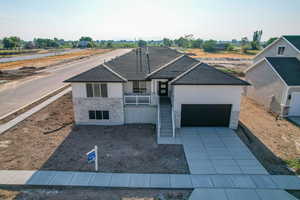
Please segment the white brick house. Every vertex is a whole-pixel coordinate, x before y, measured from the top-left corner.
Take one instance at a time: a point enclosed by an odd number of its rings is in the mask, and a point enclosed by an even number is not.
[[[226,126],[234,129],[237,128],[239,116],[241,94],[243,89],[248,83],[225,73],[169,48],[159,47],[143,48],[135,49],[130,52],[83,73],[71,78],[65,82],[71,82],[75,117],[76,124],[113,125],[136,123],[148,123],[157,124],[159,136],[174,136],[175,132],[175,128],[179,128],[185,126]]]

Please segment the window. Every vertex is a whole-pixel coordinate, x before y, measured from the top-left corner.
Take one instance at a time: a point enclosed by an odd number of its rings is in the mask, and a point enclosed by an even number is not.
[[[284,48],[284,46],[280,46],[279,48],[278,46],[278,53],[277,51],[278,55],[284,55],[285,46]]]
[[[107,84],[91,83],[87,83],[86,85],[86,89],[87,97],[106,97],[108,96],[107,91]]]
[[[133,81],[133,93],[146,93],[146,81]]]
[[[89,119],[96,120],[109,120],[109,111],[92,110],[91,110],[89,112]]]

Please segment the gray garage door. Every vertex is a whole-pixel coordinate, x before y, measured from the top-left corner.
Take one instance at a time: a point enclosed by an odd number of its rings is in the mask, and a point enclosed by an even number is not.
[[[230,104],[182,104],[181,111],[181,126],[224,126],[228,127],[229,125],[231,109],[232,105]]]

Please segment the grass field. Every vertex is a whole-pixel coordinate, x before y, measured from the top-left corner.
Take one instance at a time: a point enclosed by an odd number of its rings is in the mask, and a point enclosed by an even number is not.
[[[251,59],[260,51],[254,50],[249,50],[247,54],[236,51],[231,52],[229,51],[220,51],[212,53],[202,51],[204,50],[202,49],[186,49],[185,52],[191,54],[195,54],[190,56],[192,57],[199,58],[238,58]]]
[[[43,67],[48,65],[57,63],[65,60],[78,58],[83,57],[85,57],[97,54],[105,53],[109,51],[111,51],[111,49],[89,49],[85,50],[76,52],[68,53],[60,55],[46,57],[34,59],[17,61],[13,62],[4,63],[0,63],[0,70],[3,69],[13,69],[26,66],[29,67]]]

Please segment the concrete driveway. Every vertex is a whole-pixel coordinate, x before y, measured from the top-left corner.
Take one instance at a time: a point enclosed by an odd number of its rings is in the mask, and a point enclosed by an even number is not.
[[[196,128],[183,128],[179,129],[178,138],[179,136],[182,144],[183,144],[186,157],[191,174],[268,174],[268,173],[246,146],[239,138],[234,131],[228,128]]]

